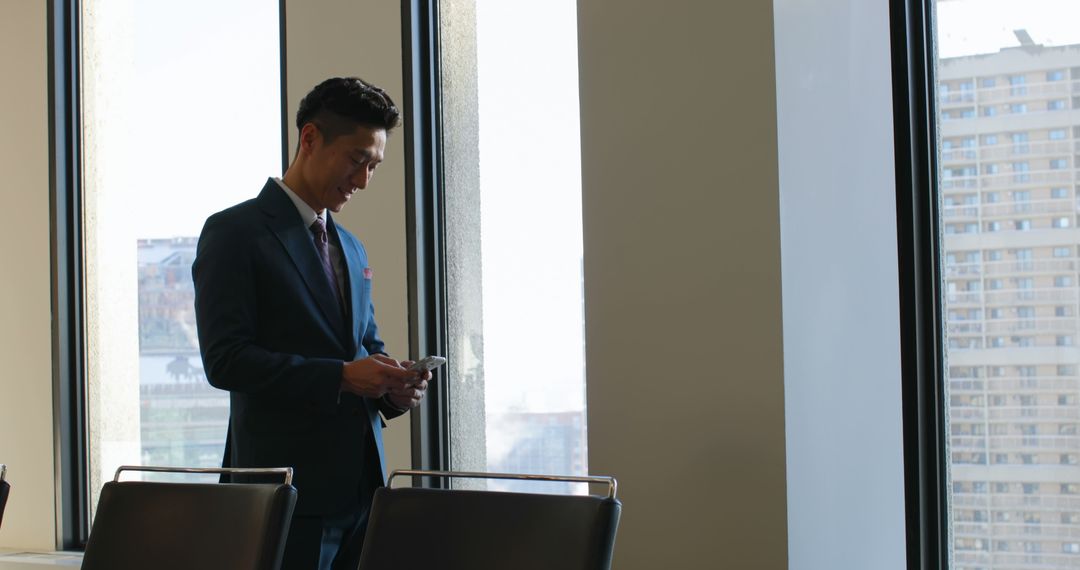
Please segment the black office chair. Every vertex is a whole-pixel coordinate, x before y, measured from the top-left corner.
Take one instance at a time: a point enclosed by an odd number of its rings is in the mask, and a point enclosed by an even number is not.
[[[5,464],[0,464],[0,526],[2,526],[3,516],[6,505],[10,492],[11,485],[6,480],[6,472],[7,468]]]
[[[291,484],[292,468],[254,469],[202,469],[123,466],[118,469],[114,480],[104,485],[86,548],[82,566],[83,570],[144,570],[150,568],[161,570],[275,570],[279,568],[297,495],[296,489]],[[119,481],[121,471],[143,471],[177,473],[279,474],[284,476],[284,484],[180,483]]]
[[[621,512],[621,504],[616,498],[616,481],[610,477],[570,477],[401,470],[391,473],[387,486],[376,491],[359,566],[360,570],[571,570],[606,570],[610,568],[616,532]],[[396,476],[453,477],[601,483],[608,485],[608,496],[546,495],[542,494],[390,487]]]

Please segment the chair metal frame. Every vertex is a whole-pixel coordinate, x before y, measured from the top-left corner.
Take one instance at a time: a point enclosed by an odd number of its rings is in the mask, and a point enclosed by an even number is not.
[[[416,470],[393,470],[387,480],[386,487],[391,488],[393,479],[398,476],[420,476],[446,478],[496,479],[507,480],[540,481],[571,482],[608,485],[608,499],[616,499],[617,489],[617,482],[614,477],[606,476],[571,476],[495,473],[471,472],[439,471]]]
[[[113,481],[118,482],[123,471],[155,472],[166,473],[224,474],[239,474],[260,475],[279,474],[284,476],[284,484],[291,485],[293,477],[293,467],[269,468],[194,468],[174,467],[140,466],[126,465],[117,468]]]

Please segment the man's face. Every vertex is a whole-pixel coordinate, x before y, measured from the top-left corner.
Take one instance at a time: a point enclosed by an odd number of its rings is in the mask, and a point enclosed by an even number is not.
[[[327,144],[321,132],[317,132],[313,141],[307,167],[307,182],[309,186],[311,204],[318,212],[325,208],[336,213],[341,211],[354,192],[366,188],[376,168],[383,161],[387,132],[383,129],[375,129],[359,125],[352,134],[342,135]]]

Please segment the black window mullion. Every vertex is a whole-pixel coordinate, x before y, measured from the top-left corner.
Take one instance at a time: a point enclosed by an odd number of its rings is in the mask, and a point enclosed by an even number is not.
[[[61,549],[83,549],[89,534],[89,492],[87,455],[84,348],[83,267],[80,170],[79,104],[79,2],[75,0],[51,0],[48,4],[48,70],[50,169],[50,202],[53,336],[52,341],[54,406],[54,472],[56,488],[57,545]]]
[[[406,161],[406,217],[409,276],[410,352],[413,359],[434,354],[447,355],[444,208],[441,162],[438,6],[434,0],[408,0],[402,3],[404,97],[404,130]],[[450,467],[449,442],[449,387],[445,379],[445,366],[434,371],[435,377],[421,406],[412,412],[412,460],[414,468],[444,470]],[[441,486],[445,484],[441,479],[422,481],[425,486]]]
[[[935,68],[932,40],[932,0],[890,0],[891,31],[900,305],[907,564],[911,570],[947,570],[949,563],[948,491],[944,396],[944,349],[942,338],[940,251],[937,198],[936,115],[933,93]]]

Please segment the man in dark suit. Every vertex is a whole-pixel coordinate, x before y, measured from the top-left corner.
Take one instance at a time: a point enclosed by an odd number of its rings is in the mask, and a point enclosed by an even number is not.
[[[297,154],[282,179],[269,179],[257,197],[210,216],[202,231],[193,268],[197,325],[205,371],[212,386],[231,392],[230,420],[223,465],[227,467],[293,467],[298,500],[286,547],[283,569],[356,568],[368,511],[375,488],[385,484],[381,413],[387,419],[403,414],[421,401],[431,374],[409,371],[410,361],[399,362],[387,355],[377,329],[371,295],[373,273],[362,242],[332,220],[356,191],[365,188],[383,157],[387,135],[398,123],[399,111],[384,91],[357,78],[333,78],[318,85],[301,101],[296,120],[299,136]]]

